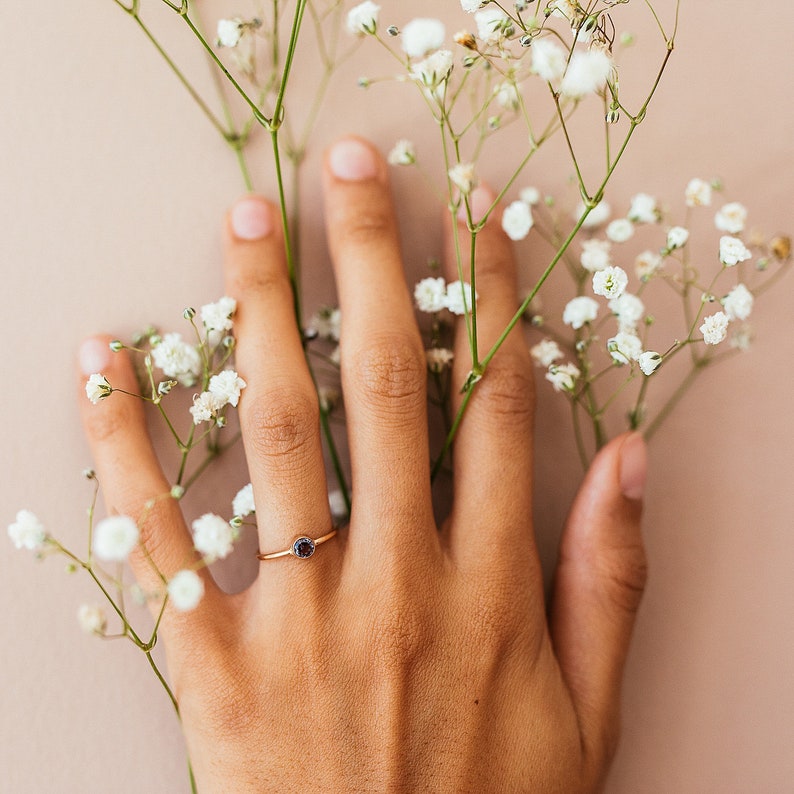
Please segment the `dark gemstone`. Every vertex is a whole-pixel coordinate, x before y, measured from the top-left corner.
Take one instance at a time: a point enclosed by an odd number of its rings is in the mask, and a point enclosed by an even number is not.
[[[301,558],[309,558],[314,554],[316,546],[313,540],[307,537],[302,537],[295,540],[292,547],[295,556]]]

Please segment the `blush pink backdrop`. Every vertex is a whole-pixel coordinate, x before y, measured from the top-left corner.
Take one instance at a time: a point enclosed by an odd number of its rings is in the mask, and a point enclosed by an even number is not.
[[[132,23],[110,0],[34,4],[21,0],[2,0],[0,22],[4,34],[0,91],[0,255],[9,331],[0,412],[4,419],[0,522],[5,525],[23,505],[34,510],[65,540],[78,545],[91,492],[79,472],[91,462],[78,425],[73,354],[83,336],[101,329],[122,335],[153,321],[178,327],[182,308],[220,296],[220,220],[242,188],[232,157]],[[654,440],[644,529],[652,572],[625,678],[624,737],[607,787],[609,794],[783,794],[793,789],[794,511],[790,344],[794,331],[791,276],[758,305],[756,349],[706,376]],[[100,792],[163,794],[188,790],[178,727],[143,658],[125,644],[99,641],[79,633],[74,615],[80,602],[96,599],[90,585],[54,559],[41,564],[0,541],[0,673],[3,682],[0,715],[0,790],[18,794]],[[750,224],[768,233],[794,231],[794,113],[790,100],[794,15],[789,0],[701,2],[683,0],[678,45],[655,103],[608,195],[617,208],[641,189],[676,201],[690,177],[721,175],[733,197],[750,206]],[[320,224],[317,166],[323,145],[351,130],[373,138],[386,151],[397,137],[411,136],[430,149],[433,126],[419,124],[406,88],[363,93],[354,87],[375,45],[342,71],[323,112],[304,175],[305,219]],[[538,537],[547,567],[579,475],[561,399],[539,387]],[[394,176],[410,275],[417,278],[439,241],[431,231],[437,211],[404,172]],[[204,63],[174,16],[158,10],[166,37],[204,90],[211,90]],[[307,236],[308,305],[332,299],[325,250],[317,235]],[[384,20],[399,23],[448,7],[465,23],[457,2],[382,1]],[[216,483],[192,507],[224,506],[236,483]],[[249,580],[256,568],[248,559],[227,565],[218,575],[231,584]],[[249,0],[202,4],[209,22],[227,11],[250,14]],[[550,191],[561,175],[539,170],[530,179]],[[672,18],[673,0],[658,0],[657,7],[664,20]],[[309,78],[298,71],[297,96],[307,96]],[[256,175],[261,190],[273,187],[264,165]],[[492,163],[494,182],[507,173],[506,163]],[[266,163],[265,147],[257,145],[253,159]],[[648,25],[638,30],[642,41],[656,35]]]

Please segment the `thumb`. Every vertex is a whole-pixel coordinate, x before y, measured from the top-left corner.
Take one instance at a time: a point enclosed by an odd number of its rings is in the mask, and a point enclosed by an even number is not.
[[[647,568],[640,526],[647,461],[646,447],[641,433],[629,433],[616,438],[597,454],[575,499],[562,539],[554,589],[551,619],[551,632],[561,670],[569,689],[578,715],[584,751],[595,770],[604,769],[614,753],[619,732],[619,701],[622,676],[636,614],[646,582]]]

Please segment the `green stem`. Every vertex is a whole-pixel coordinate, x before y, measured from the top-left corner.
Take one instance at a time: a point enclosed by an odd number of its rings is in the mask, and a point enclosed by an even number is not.
[[[350,491],[332,434],[329,422],[328,412],[320,409],[320,418],[322,430],[327,443],[328,448],[338,485],[343,497],[347,511],[349,516],[351,512],[351,498]]]

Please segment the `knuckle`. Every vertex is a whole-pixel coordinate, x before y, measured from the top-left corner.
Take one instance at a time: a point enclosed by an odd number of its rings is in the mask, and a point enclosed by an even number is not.
[[[367,637],[366,641],[377,673],[389,677],[398,676],[410,668],[421,652],[428,648],[429,635],[427,623],[420,608],[411,605],[410,600],[399,599],[380,606],[370,618],[366,631]]]
[[[357,247],[365,247],[375,242],[394,235],[394,222],[390,211],[386,208],[371,208],[363,213],[359,207],[356,212],[352,212],[346,215],[342,221],[340,228],[344,229],[344,236],[347,243]]]
[[[267,457],[282,457],[306,447],[314,437],[319,421],[319,408],[316,396],[293,388],[283,388],[263,393],[245,407],[244,413],[246,429],[246,437],[255,453]]]
[[[249,293],[270,293],[276,290],[283,289],[287,281],[286,274],[279,269],[267,266],[261,261],[247,257],[241,261],[233,262],[230,269],[231,280],[233,287],[232,292],[242,295]]]
[[[638,544],[609,550],[600,558],[599,564],[602,576],[606,583],[605,592],[607,596],[613,604],[622,610],[632,615],[637,612],[647,583],[648,575],[648,566],[646,554],[642,545]]]
[[[517,422],[531,423],[533,416],[533,406],[534,384],[532,374],[527,361],[520,360],[517,355],[511,354],[496,359],[488,368],[478,387],[482,401],[487,401],[490,413]]]
[[[99,405],[93,408],[86,422],[86,433],[90,443],[103,444],[111,442],[135,425],[139,419],[134,404],[117,399],[126,395],[112,394]],[[109,402],[115,398],[115,402]]]
[[[354,355],[353,368],[353,375],[360,392],[365,398],[375,402],[385,401],[412,405],[424,402],[425,366],[423,355],[417,339],[396,336],[392,338],[371,341]]]

